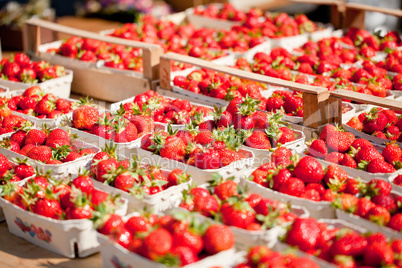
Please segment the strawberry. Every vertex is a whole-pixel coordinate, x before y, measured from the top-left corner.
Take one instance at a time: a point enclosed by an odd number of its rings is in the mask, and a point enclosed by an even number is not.
[[[74,127],[78,129],[81,129],[90,130],[93,124],[95,124],[98,120],[99,116],[99,112],[96,108],[89,106],[81,106],[81,107],[73,111],[73,118],[72,122]]]
[[[374,159],[368,163],[366,168],[367,172],[374,173],[392,173],[396,171],[396,169],[390,164],[386,162],[382,159]],[[365,164],[364,162],[360,163],[359,164],[359,168]]]
[[[364,254],[366,246],[367,246],[367,241],[365,238],[358,234],[354,232],[350,233],[347,233],[343,236],[339,238],[336,239],[333,243],[330,250],[333,255],[345,255],[355,257],[359,256],[363,254]]]
[[[392,264],[394,260],[393,252],[391,247],[385,243],[374,242],[376,243],[372,243],[367,246],[364,252],[364,262],[366,265],[375,266],[380,266],[386,264]]]
[[[388,122],[387,118],[380,110],[376,108],[372,108],[369,113],[365,118],[363,121],[363,131],[369,134],[371,134],[375,132],[376,131],[383,131]]]
[[[203,169],[216,169],[220,168],[220,155],[218,151],[213,149],[208,149],[210,150],[203,151],[195,155],[194,164],[197,167]]]
[[[388,223],[391,217],[390,213],[389,212],[386,208],[379,206],[375,206],[368,211],[365,217],[366,218],[375,223],[379,225],[384,226]]]
[[[291,176],[291,172],[287,169],[280,169],[279,171],[275,172],[275,173],[272,177],[272,184],[270,181],[268,187],[273,189],[277,191],[279,191],[282,185],[286,183],[288,183],[287,182]],[[301,189],[300,193],[304,192],[303,191],[303,187],[301,187]],[[292,184],[294,184],[293,182]],[[291,195],[293,195],[292,193]],[[297,182],[296,183],[297,185]]]
[[[386,161],[391,164],[394,165],[395,165],[396,162],[400,161],[400,160],[402,156],[402,150],[399,146],[394,143],[389,143],[385,148],[382,153],[383,156],[385,160]]]
[[[327,135],[326,140],[328,148],[334,151],[340,152],[342,153],[347,151],[355,139],[354,135],[352,133],[339,131],[335,131],[328,134]]]
[[[256,130],[251,133],[251,135],[245,140],[245,144],[250,147],[258,149],[264,149],[268,150],[271,149],[271,144],[269,139],[266,133],[262,131],[258,130]]]
[[[233,226],[244,229],[247,229],[249,225],[255,221],[255,216],[254,212],[249,205],[247,201],[243,201],[233,197],[228,200],[228,203],[223,204],[220,210],[222,217],[222,222],[226,225]]]
[[[70,162],[74,161],[82,156],[81,155],[81,154],[74,152],[70,152],[66,157],[64,160],[64,162]]]
[[[124,222],[121,216],[120,216],[116,214],[109,214],[101,226],[97,228],[97,231],[102,234],[106,235],[110,235],[114,236],[118,234],[124,226]]]
[[[32,210],[34,213],[42,216],[51,218],[56,219],[60,219],[62,215],[62,210],[60,204],[57,200],[46,198],[40,198],[40,199],[36,201],[34,205]]]
[[[291,160],[292,155],[293,157],[292,151],[284,147],[278,147],[271,155],[271,160],[276,166],[283,165],[281,166],[286,167],[289,165],[293,164],[293,160]]]
[[[359,163],[362,161],[370,162],[371,161],[374,159],[379,159],[383,160],[384,159],[382,155],[372,146],[364,146],[356,153],[355,158],[356,162]]]
[[[195,196],[193,200],[194,202],[194,211],[200,212],[203,215],[208,217],[218,212],[219,208],[219,204],[217,200],[214,196],[209,195],[195,194],[194,194],[192,190],[192,194]]]
[[[43,145],[45,142],[47,138],[47,135],[45,131],[37,129],[32,129],[28,131],[26,136],[25,139],[25,145],[29,144],[38,145]]]
[[[348,176],[346,172],[344,171],[337,165],[332,164],[327,167],[325,171],[325,174],[323,178],[325,182],[328,186],[329,188],[338,192],[342,191],[345,189],[346,185],[346,181],[348,180]]]
[[[356,206],[356,210],[355,210],[354,214],[359,216],[362,217],[366,217],[367,213],[374,207],[375,207],[375,204],[366,198],[360,198]]]
[[[308,154],[314,157],[321,158],[326,158],[324,157],[328,154],[328,150],[325,141],[319,139],[317,140],[313,140],[308,148]]]
[[[43,98],[43,99],[39,101],[35,107],[35,112],[41,115],[47,115],[51,113],[56,107],[55,103],[50,100],[47,100]]]
[[[335,208],[338,208],[348,212],[352,212],[355,211],[359,198],[353,195],[344,193],[341,193],[341,194],[337,196],[332,204]]]
[[[234,245],[235,239],[233,234],[231,230],[228,226],[222,225],[210,225],[206,231],[203,236],[204,248],[209,254],[215,254],[222,251],[227,250],[233,247]]]
[[[48,163],[50,160],[52,156],[52,152],[49,146],[38,146],[29,150],[26,155],[30,158],[41,162]]]
[[[32,176],[35,174],[35,170],[32,166],[28,165],[28,159],[26,158],[22,160],[21,160],[17,158],[16,161],[17,159],[18,167],[17,165],[14,169],[16,175],[22,179]]]
[[[148,218],[147,218],[142,215],[137,215],[139,216],[133,216],[128,219],[124,226],[132,235],[134,235],[138,232],[144,232],[148,231],[151,227],[151,223]]]
[[[165,141],[163,146],[160,150],[159,155],[160,153],[160,156],[164,157],[178,161],[180,161],[184,159],[186,153],[185,150],[185,145],[183,141],[183,140],[176,136],[168,136]]]
[[[393,198],[388,195],[380,194],[373,196],[371,200],[374,203],[379,206],[381,206],[385,208],[392,214],[397,210],[397,205],[394,200]]]
[[[354,195],[360,192],[360,188],[364,187],[363,186],[362,182],[358,179],[349,178],[346,184],[344,191],[346,193],[348,193]]]
[[[214,141],[214,137],[211,131],[207,130],[202,130],[195,136],[194,141],[199,144],[204,145],[206,145],[212,143]]]
[[[301,159],[296,165],[293,172],[293,175],[301,180],[306,183],[318,183],[323,179],[324,175],[323,169],[321,165],[318,161],[311,157],[307,156]]]
[[[359,131],[362,131],[363,129],[363,123],[357,118],[359,117],[354,117],[352,118],[345,124]]]
[[[316,245],[321,232],[318,224],[316,220],[311,218],[304,218],[306,219],[297,218],[293,223],[290,229],[287,234],[286,241],[289,245],[296,246],[301,250],[306,251],[314,248]]]
[[[330,133],[338,131],[337,130],[337,128],[333,125],[327,124],[329,125],[325,125],[321,132],[319,136],[320,139],[326,141],[327,139],[327,137]]]
[[[146,256],[150,258],[151,260],[155,260],[159,257],[164,255],[170,251],[172,251],[171,250],[173,246],[173,239],[171,234],[165,229],[161,228],[158,228],[154,230],[144,239],[144,245],[146,252]]]
[[[36,147],[36,146],[32,144],[29,144],[21,148],[20,152],[18,153],[25,156],[28,152],[30,150],[35,147]]]
[[[388,227],[399,232],[402,230],[402,213],[397,213],[391,217],[389,222],[387,223],[387,227]]]
[[[114,126],[114,135],[113,140],[116,142],[123,142],[121,143],[130,142],[136,140],[138,137],[137,129],[134,124],[131,123],[122,118],[120,118]]]
[[[56,109],[62,111],[69,111],[71,107],[71,102],[67,100],[62,98],[58,98],[56,102]]]
[[[340,164],[343,160],[344,158],[344,154],[336,151],[335,151],[333,152],[332,152],[325,157],[325,161],[331,162],[336,164]]]
[[[339,163],[342,165],[353,168],[357,168],[357,164],[355,160],[348,154],[345,153],[343,158],[341,162]]]
[[[56,128],[49,132],[48,138],[49,140],[56,139],[60,139],[69,140],[69,134],[67,132],[60,128]]]
[[[88,196],[91,195],[94,190],[94,185],[88,174],[88,172],[84,170],[85,171],[80,172],[79,176],[72,181],[72,185],[77,188],[79,189]]]
[[[171,171],[168,176],[168,187],[169,187],[183,183],[187,182],[190,178],[190,175],[189,175],[182,170],[180,169],[175,169]]]
[[[290,195],[294,196],[298,196],[298,197],[302,196],[305,192],[305,186],[304,182],[300,179],[293,177],[289,177],[279,188],[279,192]]]

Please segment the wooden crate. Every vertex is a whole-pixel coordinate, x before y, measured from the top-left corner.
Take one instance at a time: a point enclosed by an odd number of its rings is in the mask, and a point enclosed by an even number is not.
[[[88,67],[88,63],[71,60],[71,64],[63,60],[63,65],[67,68],[73,70],[74,74],[72,86],[72,92],[84,95],[88,95],[97,99],[113,102],[119,101],[139,94],[153,88],[158,78],[159,64],[160,55],[164,54],[162,48],[156,45],[149,44],[107,36],[103,36],[99,34],[69,27],[37,19],[32,19],[27,21],[24,30],[24,47],[27,54],[38,60],[46,58],[52,64],[59,64],[57,57],[49,57],[48,53],[45,58],[44,53],[39,52],[41,29],[48,29],[60,33],[103,41],[109,43],[122,45],[142,49],[143,65],[144,71],[142,75],[128,74],[130,72],[119,72],[119,70],[107,69],[100,69],[95,66]]]
[[[175,61],[187,63],[202,68],[208,69],[233,76],[275,86],[285,87],[294,90],[303,92],[304,114],[303,131],[308,130],[308,136],[311,137],[313,131],[326,124],[338,121],[337,117],[341,114],[341,110],[342,104],[341,100],[335,97],[330,97],[329,91],[325,88],[306,85],[270,77],[233,68],[214,64],[210,62],[174,53],[167,53],[161,57],[160,66],[160,88],[168,91],[172,89],[171,80],[171,61]]]

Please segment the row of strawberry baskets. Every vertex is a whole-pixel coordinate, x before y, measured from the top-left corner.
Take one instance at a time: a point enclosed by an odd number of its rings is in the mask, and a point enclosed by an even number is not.
[[[398,248],[389,246],[400,239],[399,212],[402,177],[398,161],[389,161],[387,155],[395,146],[349,126],[349,120],[379,107],[346,104],[344,131],[333,130],[329,124],[318,140],[307,143],[303,132],[292,130],[293,141],[278,142],[279,134],[265,133],[268,128],[284,136],[285,128],[290,129],[281,119],[295,123],[290,116],[262,112],[254,106],[251,118],[256,121],[270,120],[260,126],[269,143],[262,150],[251,138],[253,134],[242,128],[248,121],[219,125],[226,118],[218,108],[187,102],[179,105],[192,105],[188,112],[176,111],[173,117],[165,118],[172,109],[166,109],[158,122],[152,122],[156,116],[154,109],[150,111],[153,118],[146,128],[140,124],[148,115],[138,116],[134,111],[155,104],[137,96],[112,105],[111,110],[100,110],[87,106],[76,109],[83,111],[81,115],[72,111],[57,119],[41,119],[13,111],[13,115],[34,123],[29,127],[2,135],[0,153],[9,159],[28,157],[37,173],[16,183],[7,182],[1,189],[3,196],[0,200],[10,232],[40,246],[70,258],[87,256],[100,251],[105,267],[160,267],[169,266],[204,267],[215,265],[230,267],[246,262],[250,267],[258,264],[251,263],[252,249],[281,251],[285,256],[291,247],[299,247],[292,253],[305,262],[310,261],[321,267],[331,267],[342,264],[341,258],[362,265],[398,264]],[[371,144],[367,157],[386,158],[388,167],[367,167],[370,163],[360,166],[345,163],[349,156],[356,163],[360,147],[350,145],[357,140]],[[67,141],[56,142],[46,137],[38,147],[47,147],[47,160],[41,162],[44,153],[39,150],[20,153],[30,143],[25,140],[37,138],[40,132],[56,133],[61,130],[67,135]],[[354,251],[328,252],[328,247],[351,234],[364,245]],[[182,144],[189,133],[195,133],[191,142],[204,148],[190,156],[181,147],[171,152],[162,151],[168,142]],[[346,150],[332,158],[327,156],[342,150],[331,148],[330,139],[322,136],[340,136],[342,132],[353,138]],[[204,242],[197,250],[189,250],[193,245],[180,241],[181,231],[191,232]],[[128,132],[127,121],[139,124],[134,138],[116,137],[121,130]],[[228,154],[229,162],[208,163],[218,156],[213,150]],[[137,220],[145,221],[147,228],[133,231],[128,223]],[[172,98],[158,96],[156,104],[174,102]],[[99,131],[100,127],[113,126],[114,135],[108,136],[109,130]],[[19,134],[24,136],[17,149],[13,143]],[[276,89],[268,89],[263,93],[270,97]],[[166,238],[166,245],[159,240],[162,235]],[[51,129],[41,125],[47,120]],[[87,117],[92,119],[91,125],[84,121]],[[332,233],[325,238],[318,233]],[[84,169],[91,170],[91,175],[85,174]],[[232,146],[240,141],[241,147]],[[321,148],[313,147],[320,142]],[[224,101],[221,106],[231,104]],[[66,143],[69,150],[63,150]]]
[[[299,218],[314,217],[334,219],[340,219],[327,221],[331,223],[336,222],[349,226],[348,222],[364,228],[372,232],[380,232],[391,238],[399,238],[399,233],[390,228],[356,215],[351,214],[349,210],[344,211],[336,204],[342,201],[343,195],[332,201],[317,201],[271,189],[267,185],[258,184],[254,180],[257,176],[254,172],[271,159],[274,152],[268,150],[243,147],[245,158],[218,169],[203,169],[157,155],[141,148],[139,141],[135,141],[135,148],[130,152],[118,150],[117,152],[137,157],[151,166],[162,166],[166,178],[169,172],[175,169],[185,170],[192,178],[181,185],[172,186],[154,195],[146,195],[140,199],[134,190],[130,193],[107,185],[97,180],[93,180],[94,188],[113,194],[120,194],[128,211],[136,210],[146,207],[160,213],[179,205],[183,196],[182,191],[191,189],[190,185],[194,182],[202,186],[209,180],[218,177],[228,178],[233,176],[234,182],[241,186],[245,186],[249,192],[257,194],[265,198],[296,204],[301,207],[292,206],[290,211]],[[79,256],[83,257],[98,250],[98,242],[94,242],[94,233],[84,233],[92,229],[92,222],[85,220],[86,231],[74,235],[70,228],[78,229],[74,224],[75,220],[51,220],[20,208],[22,203],[13,204],[3,199],[2,204],[9,227],[11,232],[41,246],[69,257],[74,257],[78,246]],[[52,179],[59,179],[68,175],[77,176],[81,167],[92,169],[92,165],[96,162],[92,159],[99,151],[99,147],[104,146],[106,141],[101,142],[102,138],[84,139],[90,134],[77,130],[78,139],[73,141],[75,147],[88,149],[92,149],[92,153],[69,163],[50,165],[34,161],[34,166],[42,168],[38,172],[48,171],[53,175]],[[265,231],[245,230],[235,227],[231,228],[236,240],[236,246],[244,250],[253,245],[265,243],[274,248],[281,248],[281,242],[276,241],[285,230],[279,225]],[[149,261],[132,253],[128,254],[127,249],[99,235],[101,243],[109,248],[101,250],[106,266],[112,262],[136,262],[132,258],[145,265]],[[368,184],[373,180],[380,178],[391,182],[400,175],[399,171],[388,173],[370,173],[366,171],[342,166],[343,170],[347,173],[348,178],[355,178],[359,177]],[[293,142],[288,147],[286,143],[276,149],[283,148],[290,149],[291,153],[302,158],[309,158],[303,154],[304,146],[296,147]],[[1,148],[1,153],[10,159],[24,156],[9,149]],[[388,193],[394,201],[398,197],[399,189],[394,183],[394,192]],[[328,167],[334,163],[324,160],[317,160],[320,164]],[[77,238],[85,237],[84,241],[91,241],[90,249]],[[304,145],[304,136],[300,133],[298,144]],[[225,265],[228,258],[223,252],[218,255],[224,255],[223,260]],[[383,151],[385,147],[376,145],[378,151]],[[118,161],[127,161],[126,157],[120,156]],[[84,221],[78,220],[77,224],[82,227]],[[257,152],[266,154],[258,157]],[[259,219],[260,225],[266,219]],[[37,211],[33,206],[29,211]],[[203,265],[207,258],[198,264]],[[254,163],[259,157],[261,162]],[[68,237],[56,237],[60,234]],[[65,241],[72,241],[67,246]],[[65,119],[72,121],[72,117]],[[153,180],[151,175],[151,188]],[[129,166],[137,166],[137,163]],[[238,191],[235,196],[240,195]],[[72,127],[62,126],[72,129]]]
[[[94,191],[106,191],[109,195],[120,194],[114,201],[118,206],[116,214],[124,217],[126,209],[130,212],[137,211],[122,218],[123,222],[138,214],[145,207],[151,209],[162,218],[164,214],[171,215],[178,221],[189,221],[194,224],[193,216],[202,222],[206,221],[213,225],[219,220],[229,225],[235,239],[236,248],[244,251],[253,246],[263,244],[280,251],[290,247],[283,242],[302,247],[296,242],[290,242],[291,235],[289,229],[293,221],[315,221],[308,216],[321,218],[320,222],[330,229],[338,229],[349,228],[359,233],[374,232],[379,232],[394,240],[399,239],[399,234],[388,227],[381,226],[368,220],[331,207],[330,202],[326,201],[319,202],[306,200],[300,197],[291,197],[287,194],[277,193],[250,181],[246,176],[236,183],[236,178],[225,179],[217,173],[213,175],[213,181],[194,188],[190,186],[193,180],[189,180],[183,185],[173,186],[154,195],[145,195],[141,201],[128,193],[106,185],[84,175],[80,174],[71,176],[75,179],[52,176],[48,179],[50,187],[54,192],[64,184],[71,184],[88,194],[88,184],[81,182],[86,180],[93,182],[91,193],[95,195]],[[37,204],[28,203],[29,199],[24,199],[25,203],[15,197],[11,200],[9,190],[0,201],[4,211],[10,232],[40,246],[70,258],[76,256],[84,257],[100,250],[106,267],[112,266],[116,262],[129,265],[152,265],[159,267],[155,262],[148,260],[149,256],[139,251],[134,254],[128,242],[124,240],[131,235],[122,233],[117,234],[100,227],[99,221],[107,226],[105,222],[112,219],[112,216],[99,215],[95,222],[85,219],[76,220],[68,219],[62,221],[57,213],[52,220],[48,213],[46,218],[37,214],[42,213]],[[261,229],[247,229],[242,222],[229,222],[222,210],[217,209],[222,218],[208,219],[211,215],[208,211],[196,206],[190,207],[186,196],[198,196],[194,189],[198,189],[202,197],[209,195],[213,198],[227,201],[222,203],[235,207],[242,202],[246,202],[253,207],[253,213],[258,214],[256,222],[264,223]],[[228,258],[236,260],[232,243],[231,247],[215,255],[207,257],[195,265],[202,267],[212,262],[229,267]],[[38,196],[42,194],[40,189],[35,191],[35,182],[43,187],[43,175],[38,174],[27,178],[18,184],[20,189],[26,187],[24,194]],[[307,256],[323,267],[332,267],[330,263],[300,252],[296,255]],[[148,210],[140,215],[149,219],[157,216]],[[225,189],[228,184],[236,184],[235,191]],[[283,213],[288,213],[287,218],[276,221]],[[199,211],[191,217],[186,210]],[[102,234],[98,234],[92,229],[94,224]],[[397,198],[398,192],[391,192],[392,198]],[[246,192],[239,190],[239,186],[245,186]],[[161,221],[161,227],[168,229],[167,225]],[[125,161],[126,157],[120,157],[119,161]],[[180,204],[181,209],[172,209]],[[253,197],[261,200],[252,202]],[[4,187],[1,191],[6,191],[10,188]],[[90,195],[91,202],[95,202],[92,195]],[[67,206],[66,214],[71,216]],[[167,174],[172,171],[162,170]],[[55,183],[55,180],[65,181]],[[120,216],[113,215],[113,219]],[[263,211],[265,203],[265,216]],[[27,211],[29,205],[33,206]]]

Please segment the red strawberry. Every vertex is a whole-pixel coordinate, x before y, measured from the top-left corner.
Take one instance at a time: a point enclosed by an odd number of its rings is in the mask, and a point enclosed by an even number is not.
[[[29,130],[25,138],[25,145],[30,144],[37,145],[41,145],[45,143],[47,136],[47,134],[42,130],[36,129],[33,129]]]
[[[210,254],[215,254],[222,251],[227,250],[233,247],[234,245],[235,239],[233,234],[231,230],[228,226],[220,225],[211,225],[204,234],[203,237],[204,245],[204,249]]]
[[[398,213],[394,215],[393,215],[387,225],[387,227],[388,227],[399,232],[402,230],[402,213]]]
[[[380,266],[384,264],[392,264],[394,260],[393,252],[391,247],[385,243],[380,243],[376,242],[376,243],[369,244],[366,248],[364,252],[364,262],[366,265],[375,266]]]
[[[326,140],[328,148],[334,151],[340,152],[342,153],[347,151],[355,139],[354,135],[348,132],[336,131],[337,132],[332,132],[328,134],[327,135]]]
[[[48,163],[50,160],[52,156],[52,152],[49,146],[38,146],[29,150],[26,155],[30,158],[34,160],[40,161],[46,163]]]
[[[79,176],[73,180],[72,185],[81,190],[82,192],[87,194],[87,196],[91,195],[94,189],[94,185],[92,181],[88,175],[88,172],[84,172],[80,174],[79,175]]]
[[[318,139],[319,140],[314,140],[308,148],[308,152],[310,156],[321,158],[326,158],[324,157],[328,154],[328,150],[325,141]]]
[[[321,232],[318,224],[315,219],[308,218],[304,219],[298,218],[293,223],[287,235],[286,239],[286,243],[293,246],[297,246],[300,250],[307,251],[314,248],[316,245]]]
[[[301,159],[296,165],[294,169],[293,174],[295,177],[299,178],[306,183],[318,183],[323,179],[324,175],[323,169],[320,163],[315,159],[311,157],[307,156]]]
[[[294,177],[289,177],[288,180],[283,183],[279,188],[279,192],[287,194],[294,196],[298,196],[298,197],[302,196],[305,192],[305,186],[303,181],[299,179]]]
[[[365,238],[358,234],[353,232],[354,233],[348,233],[342,237],[335,240],[332,245],[331,248],[331,253],[334,255],[344,255],[356,257],[361,255],[364,254],[366,246],[367,246],[367,241]]]

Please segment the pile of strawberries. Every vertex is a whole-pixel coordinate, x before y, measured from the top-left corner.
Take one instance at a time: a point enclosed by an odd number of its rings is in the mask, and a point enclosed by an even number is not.
[[[70,183],[49,180],[50,176],[48,172],[47,174],[37,174],[35,178],[30,179],[22,186],[14,184],[7,184],[3,186],[1,195],[5,199],[21,208],[42,216],[58,220],[81,219],[90,219],[95,218],[97,211],[108,209],[110,212],[119,207],[120,201],[118,197],[114,197],[105,192],[95,189],[90,177],[85,175],[80,175]]]
[[[1,123],[0,131],[0,135],[17,131],[20,129],[23,129],[33,127],[33,123],[17,115],[11,114],[11,112],[7,107],[5,110],[4,108],[1,118],[2,118]],[[4,117],[4,114],[8,114],[6,115]]]
[[[332,263],[340,267],[382,267],[385,265],[392,267],[397,267],[401,266],[401,261],[399,257],[402,252],[402,240],[394,240],[388,241],[386,237],[381,233],[361,234],[354,230],[347,228],[334,228],[312,218],[302,219],[299,218],[294,221],[285,238],[286,243],[290,245],[295,246],[306,253],[314,255],[324,260]],[[294,267],[313,267],[300,265]]]
[[[22,160],[18,159],[14,159],[18,162],[12,164],[4,155],[0,154],[0,185],[4,185],[8,183],[15,183],[32,176],[36,174],[35,169],[31,166],[29,164],[26,158]]]
[[[208,60],[216,59],[226,55],[228,50],[245,52],[250,48],[255,46],[265,41],[263,37],[259,36],[246,27],[242,27],[242,32],[235,28],[229,31],[223,30],[218,30],[203,28],[196,29],[194,25],[190,24],[185,24],[177,25],[171,21],[159,20],[151,16],[145,16],[136,24],[126,24],[120,28],[116,28],[112,36],[133,40],[138,40],[143,42],[157,44],[161,46],[165,52],[170,51]]]
[[[231,178],[225,180],[217,174],[213,174],[213,181],[209,181],[209,187],[213,187],[212,195],[206,188],[198,187],[183,192],[183,200],[180,206],[190,211],[197,212],[207,217],[210,217],[226,225],[235,227],[247,230],[256,231],[269,229],[292,221],[298,217],[295,214],[289,211],[289,207],[278,201],[265,198],[258,194],[254,193],[247,193]]]
[[[31,62],[30,58],[26,54],[18,53],[10,58],[3,58],[0,62],[1,78],[5,80],[16,82],[21,82],[29,84],[34,84],[40,82],[42,82],[63,76],[66,74],[63,66],[56,65],[52,66],[47,62],[42,60],[35,62]]]
[[[153,131],[155,127],[154,121],[150,116],[140,115],[134,115],[127,113],[123,110],[124,116],[118,113],[114,114],[106,111],[102,113],[96,108],[90,105],[84,105],[73,111],[72,119],[65,123],[72,127],[82,131],[96,135],[105,139],[120,143],[131,142],[144,135]]]
[[[278,267],[291,268],[317,268],[320,266],[312,260],[308,258],[304,257],[298,257],[292,254],[282,254],[279,252],[273,251],[265,245],[253,246],[255,247],[250,248],[246,256],[246,261],[235,266],[235,268],[248,268],[269,267],[273,265],[278,265]]]
[[[281,121],[281,113],[271,114],[257,110],[260,108],[261,102],[255,100],[251,97],[247,95],[246,97],[233,99],[226,108],[225,112],[226,112],[225,116],[229,117],[228,113],[232,119],[233,126],[241,136],[243,140],[243,142],[246,146],[258,149],[270,149],[275,147],[279,144],[285,144],[296,140],[296,134],[290,127],[286,126],[284,121]]]
[[[67,132],[60,128],[50,130],[44,126],[42,129],[36,128],[32,128],[20,129],[13,133],[9,138],[5,138],[0,142],[0,146],[4,148],[28,157],[28,158],[47,164],[55,165],[73,161],[83,156],[88,155],[95,154],[94,150],[90,148],[78,148],[74,143],[76,136],[72,136]]]
[[[198,261],[234,247],[234,236],[230,228],[224,225],[198,221],[195,216],[189,213],[180,213],[169,215],[159,216],[155,214],[145,213],[130,217],[125,223],[120,216],[113,214],[108,218],[104,224],[98,227],[98,231],[111,239],[120,245],[134,253],[140,255],[153,261],[171,266],[184,266]]]
[[[259,35],[271,38],[278,38],[302,34],[307,32],[310,33],[315,31],[319,28],[315,23],[310,20],[304,14],[296,15],[294,18],[285,13],[269,13],[264,16],[262,10],[256,9],[250,9],[247,13],[237,9],[232,5],[227,3],[221,8],[215,5],[209,5],[205,7],[196,7],[194,10],[194,14],[211,18],[215,18],[232,21],[241,22],[242,26],[233,26],[231,30],[237,30],[244,31],[245,35],[250,33],[248,31],[255,33],[257,37]]]
[[[369,47],[375,51],[392,51],[397,47],[402,45],[400,36],[398,32],[392,31],[388,31],[383,37],[378,34],[372,34],[364,29],[360,29],[353,27],[347,31],[343,40],[344,43],[358,47]],[[350,39],[346,42],[344,41]]]
[[[234,162],[250,157],[249,152],[239,149],[242,142],[241,137],[237,135],[231,127],[223,128],[213,131],[207,130],[198,130],[186,129],[173,132],[160,131],[152,134],[145,135],[142,139],[141,144],[141,148],[159,155],[162,157],[192,165],[201,169],[218,169],[222,167],[227,166]]]
[[[7,106],[11,111],[15,111],[23,113],[29,115],[34,116],[41,119],[48,118],[54,119],[61,115],[71,112],[76,107],[75,103],[65,99],[56,97],[53,93],[45,93],[41,88],[37,86],[33,86],[25,90],[22,95],[15,96],[8,100]]]
[[[174,85],[198,94],[202,94],[208,96],[229,101],[236,97],[246,96],[247,94],[252,97],[258,99],[262,98],[261,91],[265,89],[263,85],[255,82],[237,78],[206,69],[199,69],[191,72],[187,77],[181,76],[176,76],[173,80]]]
[[[283,48],[276,48],[272,49],[269,55],[263,52],[259,52],[254,55],[254,63],[249,63],[243,59],[239,59],[236,64],[237,68],[251,71],[273,77],[304,84],[310,84],[314,86],[318,86],[327,87],[330,91],[343,86],[343,89],[376,96],[383,97],[387,96],[387,90],[393,90],[393,83],[396,79],[390,80],[387,75],[387,71],[369,60],[365,60],[362,64],[362,68],[355,66],[348,69],[342,67],[343,61],[350,64],[353,58],[348,59],[343,55],[344,59],[334,52],[321,52],[319,47],[324,50],[331,50],[330,46],[322,40],[312,48],[311,43],[307,43],[303,46],[310,45],[309,52],[300,56],[295,56]],[[314,75],[316,79],[314,82],[310,83],[305,75],[302,74]],[[299,74],[292,74],[292,71],[297,71]],[[352,82],[359,84],[353,86]],[[395,86],[394,89],[399,89]]]
[[[395,78],[393,79],[395,90],[400,90],[402,89],[401,80],[400,82],[402,71],[402,51],[397,49],[396,49],[389,53],[386,58],[385,61],[380,61],[376,63],[376,65],[385,69],[390,72],[399,73],[398,78],[393,77]],[[398,86],[395,85],[396,84],[398,84]]]
[[[200,121],[206,116],[210,115],[212,110],[206,107],[193,105],[188,100],[174,99],[168,99],[149,89],[147,92],[137,95],[132,102],[123,103],[119,112],[125,116],[129,121],[132,117],[139,116],[149,116],[156,122],[171,124],[188,124],[192,120]]]
[[[391,142],[381,152],[368,140],[361,138],[356,138],[352,133],[341,130],[333,125],[326,125],[321,132],[318,139],[312,141],[309,145],[307,152],[311,156],[324,159],[324,160],[349,167],[361,169],[371,173],[392,173],[401,168],[402,150],[399,146]],[[378,119],[371,119],[369,123],[368,123],[371,128],[379,125],[382,122]],[[367,117],[364,121],[368,121]],[[387,117],[383,120],[387,121]],[[382,115],[382,113],[377,113]]]
[[[271,156],[271,161],[262,165],[253,171],[249,179],[254,182],[268,188],[281,193],[314,201],[333,201],[335,197],[335,192],[343,188],[345,191],[346,183],[349,179],[347,174],[338,165],[330,165],[324,170],[323,166],[314,158],[307,156],[300,159],[293,155],[291,151],[284,147],[278,147]]]
[[[165,171],[160,169],[159,167],[146,165],[141,163],[134,157],[129,160],[117,161],[115,153],[115,148],[111,147],[107,147],[102,151],[97,153],[93,158],[91,165],[91,174],[99,181],[104,182],[118,189],[128,192],[141,200],[145,194],[153,195],[160,192],[170,187],[190,181],[190,175],[180,169],[176,169],[171,171]]]
[[[375,107],[368,112],[364,112],[350,119],[346,124],[351,127],[357,130],[376,137],[383,139],[402,141],[401,135],[402,129],[402,121],[401,117],[396,114],[395,111],[379,107]]]
[[[55,54],[59,54],[63,56],[75,59],[78,59],[85,62],[96,62],[99,60],[104,60],[106,67],[121,69],[131,70],[139,72],[143,72],[143,63],[140,50],[120,45],[112,45],[102,41],[77,37],[76,36],[72,36],[65,41],[59,48],[51,48],[47,50],[48,53]]]
[[[334,207],[353,214],[382,226],[386,226],[399,232],[402,230],[402,196],[391,193],[392,185],[388,182],[378,179],[374,179],[369,182],[358,187],[358,192],[352,193],[343,193],[337,196],[333,204]]]

